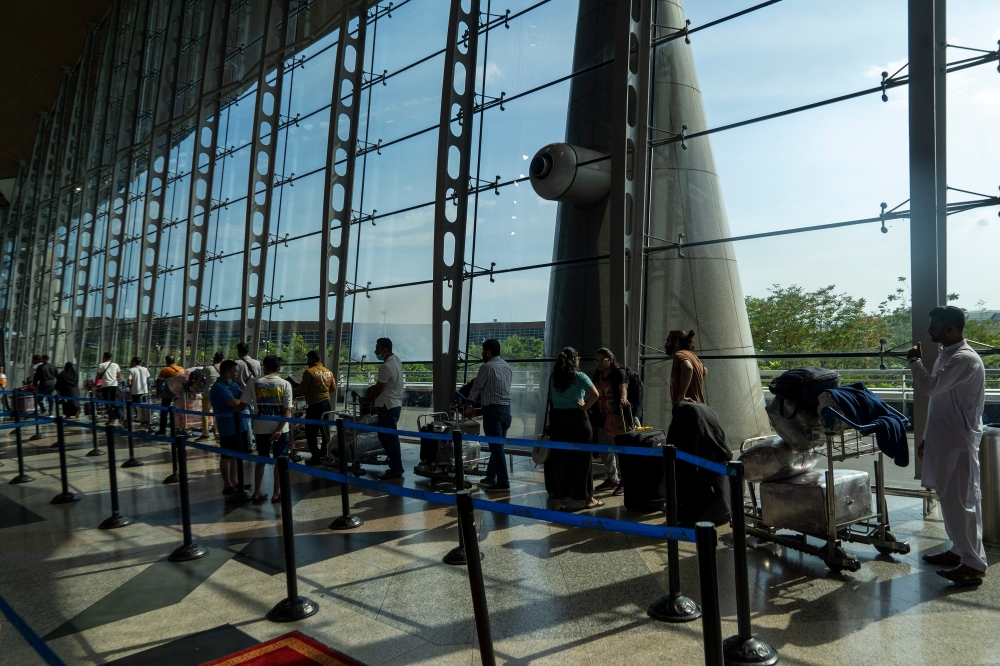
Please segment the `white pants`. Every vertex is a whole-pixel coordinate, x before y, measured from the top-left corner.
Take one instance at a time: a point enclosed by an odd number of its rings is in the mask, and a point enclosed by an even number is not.
[[[987,560],[982,538],[982,525],[980,475],[978,452],[970,447],[952,447],[939,445],[932,448],[934,455],[928,460],[925,451],[925,487],[927,484],[926,463],[930,462],[933,468],[930,480],[940,500],[941,510],[947,535],[953,543],[952,551],[961,557],[962,564],[983,572],[987,571]],[[931,448],[931,444],[926,444],[925,448]]]

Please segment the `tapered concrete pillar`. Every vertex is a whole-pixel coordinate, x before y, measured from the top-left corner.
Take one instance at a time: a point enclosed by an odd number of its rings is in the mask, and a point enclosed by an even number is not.
[[[754,353],[736,257],[730,243],[698,248],[654,254],[649,257],[645,295],[645,344],[659,348],[670,329],[697,329],[696,350],[700,355],[733,355]],[[731,235],[709,138],[690,140],[686,151],[677,143],[654,148],[650,184],[649,235],[675,241],[683,233],[685,242],[722,238]],[[607,343],[609,302],[607,265],[553,269],[545,353],[556,354],[563,346],[572,345],[588,356]],[[652,72],[653,107],[650,126],[678,133],[685,124],[691,133],[707,127],[691,46],[680,39],[658,46]],[[753,360],[708,360],[707,402],[717,412],[734,449],[743,439],[769,432],[758,370]],[[612,84],[610,66],[574,80],[571,90],[566,142],[587,148],[609,150]],[[587,207],[559,204],[554,255],[558,259],[607,254],[609,226],[607,198]],[[575,71],[613,56],[614,1],[581,0],[573,67]],[[669,380],[670,362],[648,361],[645,366],[645,423],[666,428],[670,419]],[[660,25],[684,26],[684,13],[680,0],[659,0],[655,22]]]

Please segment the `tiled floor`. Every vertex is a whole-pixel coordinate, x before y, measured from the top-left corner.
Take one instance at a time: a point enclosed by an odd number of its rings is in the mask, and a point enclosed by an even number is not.
[[[25,443],[32,484],[7,485],[16,472],[12,436],[0,435],[0,593],[68,664],[197,664],[296,629],[368,664],[478,664],[478,650],[466,569],[442,565],[441,558],[457,541],[455,509],[366,491],[351,493],[352,509],[366,525],[346,534],[326,529],[340,510],[339,486],[293,474],[299,590],[321,604],[318,614],[293,626],[268,623],[265,613],[285,595],[279,508],[270,504],[229,508],[223,502],[216,458],[192,449],[189,453],[194,539],[211,550],[205,559],[176,565],[165,558],[181,541],[178,486],[161,484],[171,469],[166,446],[137,442],[136,453],[147,465],[117,471],[122,513],[136,520],[130,527],[105,532],[96,526],[111,514],[107,457],[86,457],[90,433],[72,434],[69,453],[69,485],[84,499],[68,506],[48,503],[59,490],[59,464],[49,427],[43,440]],[[864,563],[857,573],[832,573],[816,558],[753,541],[749,552],[753,622],[755,632],[779,650],[783,664],[1000,664],[1000,576],[993,572],[979,589],[952,589],[918,558],[946,543],[939,515],[922,516],[920,500],[891,498],[894,533],[914,546],[907,556],[878,556],[872,547],[846,545]],[[645,609],[666,591],[664,543],[612,533],[570,529],[522,518],[487,513],[478,517],[492,631],[501,664],[702,664],[701,624],[665,625],[648,619]],[[724,637],[736,633],[731,536],[723,527],[719,552]],[[541,507],[546,500],[540,476],[525,458],[516,459],[511,502]],[[0,622],[0,664],[43,664],[9,623]],[[698,601],[697,566],[692,545],[680,544],[684,593]],[[601,516],[660,522],[660,516],[626,513],[620,499],[608,496]],[[416,446],[403,446],[408,470],[415,464]],[[425,480],[408,473],[404,484],[429,489]],[[121,441],[118,462],[127,457]]]

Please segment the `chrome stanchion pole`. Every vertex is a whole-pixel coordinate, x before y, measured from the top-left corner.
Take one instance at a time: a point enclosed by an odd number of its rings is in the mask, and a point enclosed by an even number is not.
[[[65,448],[65,442],[62,416],[57,414],[55,418],[57,433],[57,440],[59,444],[60,467],[62,491],[51,500],[51,504],[61,504],[79,501],[82,498],[78,495],[69,491],[66,453]]]
[[[89,457],[101,456],[105,455],[105,452],[99,449],[97,425],[96,410],[96,404],[91,397],[91,410],[94,416],[92,424],[95,427],[91,429],[92,435],[92,449],[85,455]]]
[[[481,656],[481,661],[484,666],[495,666],[496,661],[494,651],[492,633],[483,577],[478,539],[471,539],[467,544],[468,568],[475,620]],[[475,524],[472,500],[468,490],[462,489],[456,495],[456,504],[459,516],[459,522],[465,532],[473,535],[477,533]]]
[[[178,483],[180,479],[178,468],[178,459],[176,447],[171,446],[171,455],[172,473],[162,481],[166,484]],[[165,414],[169,420],[170,434],[171,439],[174,440],[177,438],[173,415],[173,407],[171,403],[167,408],[166,412],[160,411],[161,417]]]
[[[462,453],[462,431],[453,431],[452,436],[454,451],[455,489],[456,493],[465,490],[464,469]],[[457,522],[458,532],[458,546],[451,550],[442,560],[445,564],[460,566],[467,564],[466,540],[461,520]],[[478,540],[478,536],[474,531],[469,538]],[[482,560],[484,556],[477,548],[479,559]]]
[[[30,476],[25,473],[21,427],[14,427],[18,465],[18,474],[8,483],[17,485],[34,481],[34,477]],[[17,397],[15,393],[14,398],[14,403],[12,407],[12,417],[15,424],[19,422],[19,414],[17,410]]]
[[[209,550],[193,542],[188,479],[186,461],[186,449],[182,438],[176,436],[171,445],[176,451],[176,457],[178,461],[180,478],[179,483],[180,498],[182,518],[183,544],[176,549],[168,556],[168,560],[174,562],[188,561],[201,558],[208,554]]]
[[[122,468],[129,468],[143,466],[143,462],[135,458],[133,438],[132,401],[127,399],[125,406],[126,414],[126,427],[129,434],[127,438],[129,455],[128,459],[121,464]]]
[[[35,428],[35,432],[29,439],[29,441],[35,441],[43,438],[40,432],[39,422],[38,417],[40,416],[39,401],[37,391],[33,393],[34,408],[36,419]],[[54,449],[58,445],[53,445]]]

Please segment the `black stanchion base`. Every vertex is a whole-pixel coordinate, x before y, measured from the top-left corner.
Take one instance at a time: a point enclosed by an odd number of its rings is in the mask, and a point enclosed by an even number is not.
[[[180,479],[179,480],[179,475],[175,472],[170,475],[164,479],[162,483],[167,484],[179,483]]]
[[[19,475],[10,480],[9,484],[20,484],[27,483],[31,482],[35,480],[32,476],[25,474]]]
[[[318,612],[318,604],[307,598],[300,596],[292,599],[287,598],[278,603],[266,616],[269,621],[281,623],[298,621],[314,615]]]
[[[649,617],[659,621],[676,623],[694,621],[702,616],[702,610],[692,599],[683,596],[675,597],[667,595],[651,605],[647,610]]]
[[[40,440],[45,438],[42,434],[38,433],[35,434],[28,438],[28,441],[35,441]],[[58,445],[53,445],[56,446]]]
[[[363,520],[356,516],[352,515],[342,515],[333,520],[329,526],[329,529],[334,530],[344,530],[356,528],[361,526],[364,524]]]
[[[54,449],[58,449],[60,445],[58,441],[54,442],[50,445],[50,448]],[[34,438],[35,437],[29,439],[30,442],[30,439],[36,439]]]
[[[130,458],[123,462],[121,466],[123,468],[130,468],[134,467],[143,466],[144,464],[142,461],[134,458]]]
[[[230,504],[237,504],[249,502],[252,500],[252,495],[245,490],[240,490],[227,497],[226,502]]]
[[[442,562],[454,566],[463,566],[467,565],[467,558],[465,550],[463,547],[456,547],[442,558]],[[481,550],[478,557],[481,561],[484,559],[484,555]]]
[[[115,514],[103,521],[99,526],[100,529],[115,529],[125,527],[131,525],[134,521],[126,517]]]
[[[168,557],[168,561],[177,562],[189,561],[201,558],[208,554],[208,549],[194,543],[189,545],[183,545],[174,550]]]
[[[81,500],[80,496],[76,494],[71,492],[61,493],[57,495],[51,500],[51,504],[64,504],[76,502]]]
[[[92,449],[85,455],[88,457],[94,457],[107,455],[105,451],[98,449]]]
[[[727,666],[733,665],[772,666],[779,662],[779,654],[769,645],[755,636],[743,641],[738,635],[726,639],[723,644],[724,662]]]

